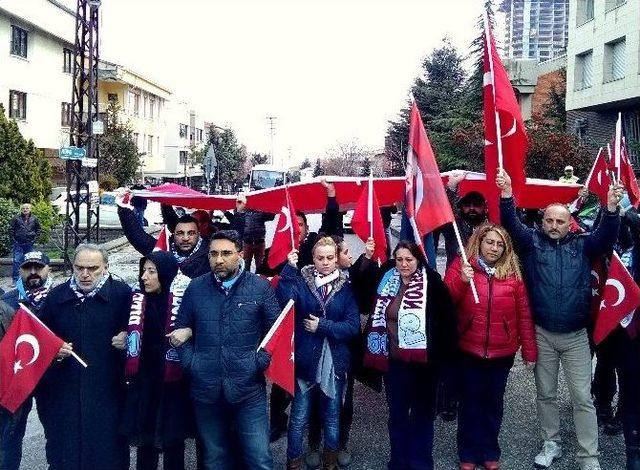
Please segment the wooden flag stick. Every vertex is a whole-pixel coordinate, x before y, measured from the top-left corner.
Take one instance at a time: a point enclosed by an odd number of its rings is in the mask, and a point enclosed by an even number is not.
[[[295,214],[289,214],[290,218],[290,230],[291,246],[293,251],[295,249],[294,234],[293,223],[297,223],[297,217],[294,221]],[[289,191],[288,190],[288,185],[285,185],[285,194],[286,198],[287,210],[290,210],[291,207]]]
[[[464,245],[463,245],[458,226],[456,221],[454,219],[453,225],[457,241],[460,249],[461,255],[465,265],[469,264]],[[470,283],[475,302],[477,304],[479,303],[479,299],[476,286],[474,280],[470,278]]]

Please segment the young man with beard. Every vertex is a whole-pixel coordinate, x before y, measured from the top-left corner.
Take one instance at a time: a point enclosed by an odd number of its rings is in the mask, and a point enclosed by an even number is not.
[[[273,290],[268,281],[246,270],[240,239],[236,231],[224,230],[215,233],[211,238],[208,248],[210,267],[209,273],[191,281],[184,294],[176,322],[176,329],[190,328],[194,335],[178,348],[181,362],[191,381],[191,394],[197,427],[204,451],[204,468],[208,470],[222,470],[236,468],[233,463],[241,459],[247,469],[271,469],[273,464],[269,446],[269,425],[265,381],[262,374],[270,362],[269,354],[262,350],[256,352],[260,342],[281,312]],[[230,445],[230,426],[235,422],[239,451],[235,453],[235,446]],[[172,345],[177,345],[172,337]]]
[[[22,304],[37,315],[47,295],[52,284],[52,280],[49,276],[50,270],[49,265],[50,261],[46,254],[39,251],[31,251],[26,254],[19,270],[20,276],[16,284],[16,288],[3,296],[0,305],[0,338],[5,334],[10,325],[16,310]],[[0,470],[19,470],[22,454],[22,442],[25,434],[27,419],[32,407],[32,397],[30,397],[12,414],[0,407]]]

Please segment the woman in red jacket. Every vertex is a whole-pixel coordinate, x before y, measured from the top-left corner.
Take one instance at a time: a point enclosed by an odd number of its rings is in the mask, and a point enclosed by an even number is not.
[[[474,470],[477,465],[483,465],[486,470],[498,470],[500,455],[498,437],[503,416],[503,400],[508,375],[516,353],[521,345],[523,359],[531,370],[537,358],[534,328],[519,264],[511,239],[503,227],[492,224],[484,224],[476,229],[469,241],[467,249],[470,264],[464,265],[459,257],[447,269],[445,280],[456,308],[459,337],[458,343],[461,354],[459,367],[460,375],[460,399],[458,421],[458,451],[460,462],[460,470]],[[471,278],[476,284],[480,303],[475,303],[470,283]]]

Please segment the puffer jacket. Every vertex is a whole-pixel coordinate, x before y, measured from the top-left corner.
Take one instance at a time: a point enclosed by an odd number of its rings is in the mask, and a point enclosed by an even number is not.
[[[328,339],[336,375],[343,376],[347,372],[350,362],[350,341],[360,333],[360,317],[356,301],[345,275],[342,272],[327,300],[323,305],[315,288],[313,276],[313,266],[305,266],[301,272],[287,263],[282,271],[277,290],[278,299],[283,307],[292,298],[295,303],[295,370],[296,378],[315,383],[317,369],[323,347],[324,339]],[[303,325],[303,320],[308,318],[310,314],[320,318],[317,331],[313,333],[306,331]]]
[[[538,359],[534,328],[524,282],[513,276],[503,279],[488,276],[475,259],[469,260],[475,272],[474,278],[480,302],[476,305],[470,285],[461,279],[462,262],[459,256],[448,268],[445,275],[445,282],[450,292],[456,309],[459,338],[459,348],[463,351],[482,358],[496,358],[514,355],[522,345],[522,358],[529,362],[534,362]]]

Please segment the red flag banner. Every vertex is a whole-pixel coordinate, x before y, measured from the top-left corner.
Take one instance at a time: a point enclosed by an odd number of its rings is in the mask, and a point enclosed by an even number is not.
[[[170,251],[170,242],[169,240],[170,234],[165,224],[160,232],[153,251]]]
[[[288,255],[294,248],[298,250],[300,242],[300,229],[297,221],[296,212],[288,193],[285,189],[283,194],[284,200],[278,217],[271,247],[270,248],[268,258],[268,264],[272,269],[276,267],[286,260]]]
[[[54,334],[24,306],[20,306],[15,315],[8,331],[0,343],[0,405],[13,413],[28,398],[62,346],[64,342]]]
[[[278,385],[292,395],[294,394],[295,386],[295,345],[294,341],[295,321],[295,311],[293,299],[289,301],[261,343],[258,349],[263,348],[271,355],[271,362],[265,373],[266,378]]]
[[[375,191],[373,188],[369,196],[369,184],[365,184],[362,190],[361,195],[355,207],[351,222],[351,226],[354,232],[359,238],[365,242],[371,234],[371,223],[373,223],[373,236],[375,243],[375,250],[373,255],[373,259],[382,262],[386,261],[387,242],[386,235]]]
[[[501,165],[511,178],[514,196],[518,200],[523,191],[526,179],[525,174],[525,168],[527,145],[527,137],[520,110],[511,82],[498,54],[488,20],[485,15],[485,35],[483,69],[484,73],[483,88],[483,113],[485,144],[484,148],[485,162],[485,172],[490,183],[487,200],[489,211],[488,215],[492,222],[499,223],[499,191],[494,182]]]
[[[597,195],[602,204],[606,204],[609,187],[611,182],[608,171],[608,167],[602,147],[599,151],[595,161],[585,183],[585,185],[590,192]]]
[[[602,289],[600,306],[597,314],[593,336],[594,343],[598,344],[604,340],[617,326],[623,318],[640,306],[640,289],[616,253],[614,251],[609,267],[607,278]]]

